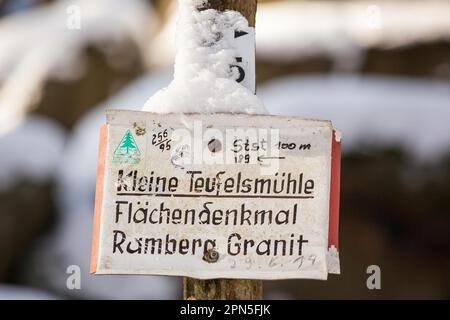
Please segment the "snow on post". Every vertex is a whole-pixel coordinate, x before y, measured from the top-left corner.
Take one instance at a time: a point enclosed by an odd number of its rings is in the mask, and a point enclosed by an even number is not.
[[[143,110],[161,113],[181,112],[188,113],[230,113],[268,114],[262,102],[254,95],[255,89],[255,73],[254,28],[250,27],[246,18],[240,13],[236,11],[229,11],[221,12],[214,9],[207,9],[199,10],[205,5],[205,1],[199,0],[179,0],[179,16],[176,35],[177,51],[175,62],[174,80],[168,87],[160,91],[148,100]]]

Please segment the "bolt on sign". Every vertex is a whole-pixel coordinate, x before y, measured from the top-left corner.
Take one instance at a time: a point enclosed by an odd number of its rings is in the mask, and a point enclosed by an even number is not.
[[[339,182],[340,176],[340,138],[330,122],[293,117],[226,114],[158,114],[143,112],[108,110],[106,125],[102,127],[98,170],[91,267],[91,272],[98,274],[140,274],[185,276],[203,279],[220,278],[277,279],[297,278],[326,279],[329,273],[339,273],[338,235]]]

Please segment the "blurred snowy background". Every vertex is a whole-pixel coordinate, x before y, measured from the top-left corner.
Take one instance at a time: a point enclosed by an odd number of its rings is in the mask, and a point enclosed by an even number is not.
[[[341,219],[342,276],[330,276],[329,281],[278,281],[265,283],[266,298],[450,298],[450,104],[450,1],[363,0],[359,1],[260,1],[257,18],[257,69],[258,93],[271,113],[331,119],[344,135]],[[86,298],[139,299],[172,299],[181,296],[181,279],[164,277],[113,276],[89,276],[89,263],[99,126],[104,122],[104,108],[140,109],[151,95],[171,81],[174,50],[175,3],[167,0],[59,0],[0,0],[0,200],[0,299],[82,299]],[[382,272],[382,291],[369,291],[366,286],[366,267],[372,264],[380,265]],[[67,289],[68,269],[71,265],[79,266],[82,274],[80,291]],[[81,20],[70,20],[79,11]]]

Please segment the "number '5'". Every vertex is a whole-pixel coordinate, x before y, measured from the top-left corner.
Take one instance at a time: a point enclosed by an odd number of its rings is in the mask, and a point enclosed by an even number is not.
[[[237,65],[232,65],[231,64],[230,69],[234,68],[238,68],[237,69],[239,73],[239,77],[236,80],[236,82],[240,83],[241,82],[245,79],[245,71],[241,66]],[[241,63],[243,59],[241,58],[243,57],[237,57],[236,60],[239,63]]]

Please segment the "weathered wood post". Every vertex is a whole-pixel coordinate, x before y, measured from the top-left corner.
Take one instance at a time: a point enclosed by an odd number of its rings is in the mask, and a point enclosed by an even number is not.
[[[258,280],[225,279],[203,280],[199,280],[191,278],[184,278],[183,285],[183,291],[184,299],[213,300],[253,300],[262,299],[263,293],[263,288],[262,281]],[[257,0],[209,0],[203,9],[214,9],[220,11],[232,10],[240,12],[248,21],[250,27],[255,27]],[[254,39],[249,40],[254,42]]]

